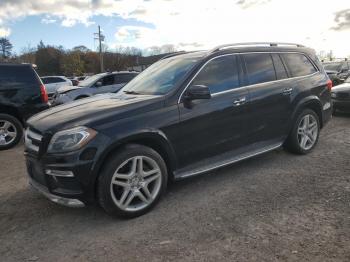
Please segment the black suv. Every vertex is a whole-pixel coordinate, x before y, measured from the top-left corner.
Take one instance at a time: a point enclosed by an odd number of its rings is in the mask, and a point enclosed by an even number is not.
[[[30,119],[26,135],[26,159],[31,185],[55,202],[71,206],[80,206],[97,202],[110,214],[128,217],[134,217],[145,213],[155,205],[166,188],[168,181],[180,179],[203,173],[284,146],[291,151],[300,154],[306,154],[314,148],[319,138],[319,131],[331,117],[331,92],[332,84],[312,49],[298,45],[269,43],[222,45],[210,51],[205,51],[175,54],[164,58],[151,66],[130,82],[117,94],[103,95],[82,100],[48,110]]]
[[[0,64],[0,150],[8,149],[14,146],[19,142],[23,135],[23,126],[25,126],[25,121],[33,115],[49,107],[48,103],[48,99],[45,87],[31,65],[27,64]]]

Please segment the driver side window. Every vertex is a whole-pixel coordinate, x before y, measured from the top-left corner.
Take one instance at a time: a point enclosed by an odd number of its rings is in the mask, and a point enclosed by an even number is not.
[[[225,56],[217,57],[210,61],[199,73],[195,78],[191,84],[191,86],[196,85],[203,85],[207,86],[210,90],[211,94],[213,94],[233,89],[239,87],[239,77],[237,63],[236,59],[236,55],[227,55]]]

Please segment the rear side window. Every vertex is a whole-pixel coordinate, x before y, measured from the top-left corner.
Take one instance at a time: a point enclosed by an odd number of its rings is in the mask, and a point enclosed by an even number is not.
[[[137,74],[119,74],[115,75],[115,84],[118,84],[127,83],[133,79],[136,75]]]
[[[34,85],[38,85],[40,83],[39,82],[36,75],[34,71],[31,67],[27,66],[1,66],[0,64],[0,86],[1,88],[22,87],[26,87],[30,88]]]
[[[280,57],[279,54],[272,54],[272,57],[275,69],[277,79],[279,80],[288,78],[288,76],[286,70]]]
[[[232,89],[239,87],[239,77],[237,63],[235,55],[227,55],[229,56],[224,56],[216,58],[209,62],[199,73],[193,81],[191,85],[204,85],[208,86],[212,94]]]
[[[254,53],[250,54],[245,54],[243,55],[246,64],[249,82],[252,86],[252,84],[257,84],[276,80],[276,76],[273,63],[272,60],[271,55],[267,53]]]
[[[309,75],[315,73],[316,71],[315,67],[313,65],[310,61],[306,56],[302,54],[292,53],[285,53],[280,55],[282,56],[282,57],[285,62],[292,77],[296,77]]]

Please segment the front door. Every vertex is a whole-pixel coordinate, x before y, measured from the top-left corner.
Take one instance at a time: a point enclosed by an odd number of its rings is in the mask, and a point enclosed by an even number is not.
[[[209,61],[200,71],[191,82],[188,86],[197,85],[205,85],[209,87],[212,97],[208,99],[188,101],[182,99],[179,105],[180,121],[178,128],[178,133],[175,150],[179,158],[179,168],[183,167],[189,164],[214,157],[218,157],[230,151],[241,148],[246,142],[245,134],[246,120],[246,107],[249,99],[246,87],[241,89],[241,68],[236,55],[231,54],[217,57]]]

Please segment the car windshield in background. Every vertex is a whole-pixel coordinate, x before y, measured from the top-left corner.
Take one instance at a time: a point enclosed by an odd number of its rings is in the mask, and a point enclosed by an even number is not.
[[[336,71],[338,72],[338,70],[339,72],[342,66],[342,63],[327,63],[323,65],[325,70]]]
[[[181,56],[179,57],[174,57],[161,60],[151,66],[144,71],[139,75],[129,82],[122,90],[124,93],[137,94],[158,95],[162,95],[168,93],[182,78],[194,65],[198,61],[199,57],[191,57],[185,58]]]
[[[94,75],[84,80],[79,82],[78,86],[84,87],[88,87],[95,83],[101,76],[101,74],[96,74],[98,75]]]

